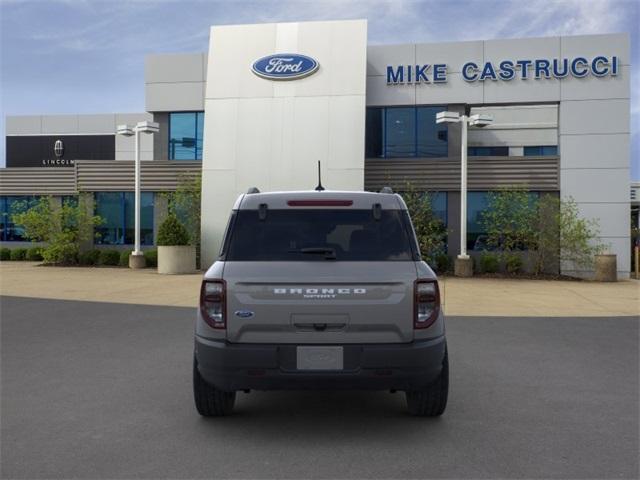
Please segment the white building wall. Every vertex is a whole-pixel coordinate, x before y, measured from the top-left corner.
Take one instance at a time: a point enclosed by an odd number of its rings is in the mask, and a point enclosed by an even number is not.
[[[323,184],[330,189],[359,190],[364,189],[364,140],[367,34],[366,20],[350,21],[290,23],[212,27],[211,32],[205,100],[205,131],[203,152],[202,243],[203,264],[208,265],[215,259],[232,206],[238,195],[255,186],[262,191],[312,189],[317,183],[317,160],[322,162]],[[300,53],[316,59],[320,66],[315,74],[299,80],[275,81],[261,78],[252,73],[251,66],[257,59],[276,53]]]
[[[493,120],[491,125],[481,128],[470,128],[468,135],[469,146],[512,146],[516,147],[558,145],[558,107],[556,103],[552,105],[527,105],[507,106],[475,107],[471,108],[471,114],[487,114],[492,116]],[[520,155],[524,154],[520,150]]]
[[[204,96],[206,79],[207,53],[197,53],[195,54],[172,54],[152,55],[145,57],[145,107],[148,112],[196,111],[204,111]]]
[[[630,264],[630,242],[628,186],[630,179],[630,56],[628,35],[610,35],[561,37],[561,55],[618,55],[621,60],[621,71],[617,77],[609,77],[600,82],[598,78],[577,79],[569,77],[561,82],[560,121],[561,195],[574,197],[583,216],[599,219],[601,234],[601,241],[611,251],[617,255],[619,277],[629,278]],[[565,273],[584,275],[588,273],[566,270]]]

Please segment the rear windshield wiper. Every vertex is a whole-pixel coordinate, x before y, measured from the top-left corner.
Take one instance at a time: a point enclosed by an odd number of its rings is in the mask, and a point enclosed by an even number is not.
[[[306,247],[308,248],[303,248],[296,250],[289,250],[289,253],[317,254],[324,254],[326,259],[332,260],[336,258],[336,253],[335,249],[328,247]]]

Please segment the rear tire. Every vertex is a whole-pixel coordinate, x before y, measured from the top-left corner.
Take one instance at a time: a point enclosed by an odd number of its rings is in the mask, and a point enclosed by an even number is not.
[[[445,347],[445,353],[440,374],[425,390],[417,391],[407,391],[406,394],[407,407],[410,414],[416,416],[420,416],[433,417],[442,415],[446,408],[448,395],[449,379],[448,354]]]
[[[215,388],[204,380],[198,370],[197,363],[194,357],[193,368],[193,379],[194,397],[196,408],[199,414],[206,417],[220,416],[224,416],[232,413],[235,404],[236,392],[226,392]]]

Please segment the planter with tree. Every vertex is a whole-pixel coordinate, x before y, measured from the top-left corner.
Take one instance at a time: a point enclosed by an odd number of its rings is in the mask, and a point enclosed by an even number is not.
[[[196,271],[196,250],[195,246],[189,244],[189,234],[187,230],[174,214],[169,214],[159,227],[158,234],[158,273],[163,274],[181,274],[192,273]]]

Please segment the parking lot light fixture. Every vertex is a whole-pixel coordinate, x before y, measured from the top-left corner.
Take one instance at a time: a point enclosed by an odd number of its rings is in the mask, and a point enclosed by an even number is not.
[[[151,134],[159,132],[159,123],[147,121],[142,121],[137,123],[134,128],[127,125],[117,125],[116,134],[122,135],[126,137],[135,136],[134,156],[135,154],[134,171],[135,196],[134,205],[134,211],[135,223],[134,232],[135,236],[134,245],[134,249],[129,258],[129,264],[130,268],[144,268],[144,257],[140,245],[141,243],[140,234],[140,146],[139,137],[140,133]]]
[[[444,111],[436,114],[436,123],[461,123],[462,128],[461,141],[461,204],[460,208],[461,212],[460,237],[460,252],[457,259],[465,260],[469,259],[466,246],[467,228],[467,132],[468,126],[483,127],[490,125],[494,119],[490,115],[482,114],[476,114],[469,116],[465,114],[461,115],[457,112]]]

